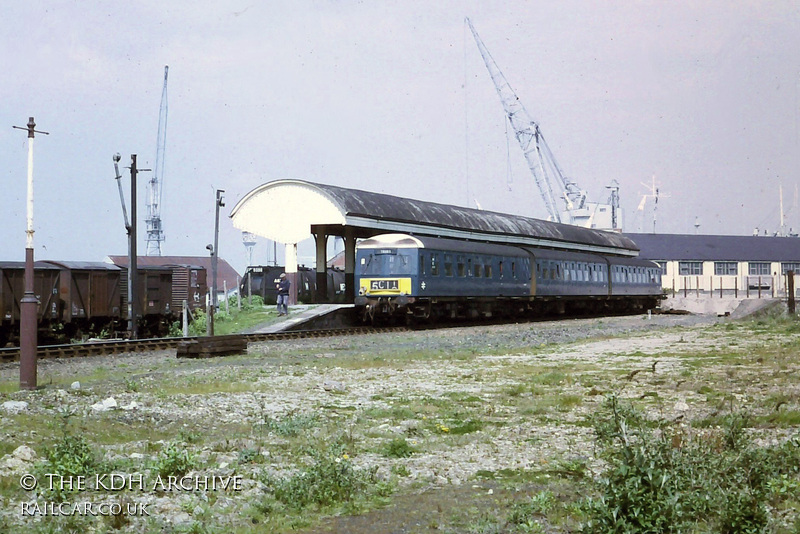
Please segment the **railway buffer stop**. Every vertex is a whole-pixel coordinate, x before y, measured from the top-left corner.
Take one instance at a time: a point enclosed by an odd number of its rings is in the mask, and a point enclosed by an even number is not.
[[[532,218],[417,200],[293,179],[282,179],[263,184],[250,191],[235,205],[230,215],[234,227],[286,245],[286,272],[292,282],[292,302],[296,302],[297,243],[313,235],[316,243],[316,264],[317,300],[323,303],[327,297],[327,242],[329,235],[343,238],[345,249],[345,301],[352,304],[355,294],[355,248],[357,240],[387,233],[396,233],[518,245],[523,245],[633,257],[638,255],[639,250],[632,240],[618,233],[584,228]]]

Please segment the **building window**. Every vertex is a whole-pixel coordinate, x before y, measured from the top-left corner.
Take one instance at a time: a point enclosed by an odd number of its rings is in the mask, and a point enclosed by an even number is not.
[[[738,275],[738,264],[735,262],[715,262],[715,275],[721,276],[726,275]]]
[[[680,261],[679,264],[679,275],[685,276],[688,275],[703,275],[702,262],[696,261]]]
[[[795,274],[800,274],[800,263],[794,262],[785,262],[781,264],[781,272],[785,275],[789,270],[794,271]]]
[[[749,275],[770,275],[770,262],[749,262]]]
[[[659,266],[662,274],[666,275],[667,271],[667,262],[665,261],[658,261],[656,262]]]

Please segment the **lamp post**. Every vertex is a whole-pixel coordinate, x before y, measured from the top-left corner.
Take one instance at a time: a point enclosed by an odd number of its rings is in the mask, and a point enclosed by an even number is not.
[[[48,132],[39,131],[35,130],[34,118],[30,117],[26,128],[15,126],[12,128],[27,130],[28,134],[27,198],[27,222],[24,279],[24,294],[20,302],[20,390],[32,390],[37,388],[37,314],[38,300],[34,292],[33,207],[33,144],[35,133],[49,135]]]

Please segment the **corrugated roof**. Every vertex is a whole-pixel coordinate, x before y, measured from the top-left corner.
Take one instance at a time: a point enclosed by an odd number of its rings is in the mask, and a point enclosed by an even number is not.
[[[414,222],[439,227],[478,231],[493,234],[520,235],[544,238],[556,241],[586,244],[636,250],[635,244],[621,234],[596,230],[520,216],[398,197],[365,191],[320,184],[312,184],[326,192],[340,204],[348,217],[374,217],[401,222]]]
[[[294,242],[307,236],[314,225],[340,228],[344,225],[356,229],[358,237],[368,237],[382,233],[404,233],[498,242],[520,245],[532,245],[571,249],[588,249],[598,252],[636,255],[637,247],[630,239],[618,233],[589,229],[520,216],[443,204],[330,185],[288,179],[270,182],[255,188],[238,202],[231,214],[235,227],[283,242]]]
[[[708,235],[626,233],[625,235],[634,241],[639,246],[641,258],[666,261],[674,260],[695,261],[753,261],[800,262],[800,238],[790,237]]]

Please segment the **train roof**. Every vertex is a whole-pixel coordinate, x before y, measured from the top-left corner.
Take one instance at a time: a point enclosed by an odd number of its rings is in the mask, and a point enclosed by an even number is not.
[[[492,254],[510,256],[522,256],[526,255],[522,249],[512,246],[500,244],[422,236],[415,236],[403,234],[382,234],[362,241],[357,244],[357,248],[366,249],[393,248],[422,248],[457,252],[481,254]]]

